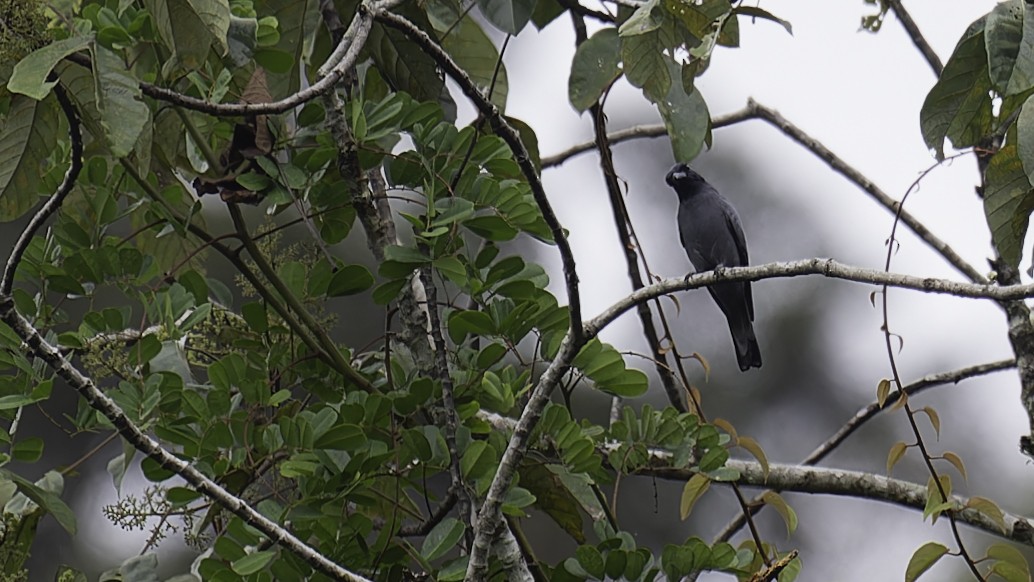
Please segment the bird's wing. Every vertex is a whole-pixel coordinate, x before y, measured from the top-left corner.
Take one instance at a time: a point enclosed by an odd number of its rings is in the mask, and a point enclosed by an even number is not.
[[[741,223],[737,215],[730,207],[725,214],[727,225],[733,236],[737,251],[740,261],[740,265],[745,266],[749,265],[747,246]],[[750,320],[754,321],[754,307],[750,282],[745,282],[744,285],[746,303]]]

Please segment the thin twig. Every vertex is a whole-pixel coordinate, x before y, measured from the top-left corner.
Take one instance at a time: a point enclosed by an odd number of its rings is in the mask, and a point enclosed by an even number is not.
[[[964,380],[1008,369],[1015,367],[1015,360],[999,360],[999,361],[972,366],[943,373],[927,375],[890,394],[882,405],[877,400],[861,408],[832,435],[814,449],[799,464],[803,466],[817,465],[838,447],[859,428],[885,410],[889,409],[904,395],[910,397],[931,388],[948,385],[954,385]],[[738,514],[714,537],[714,542],[727,541],[745,524],[742,515]],[[759,494],[751,501],[752,513],[758,513],[765,505],[758,505],[762,499]]]
[[[44,205],[32,217],[27,225],[21,233],[12,250],[0,279],[0,295],[9,295],[13,287],[17,267],[36,233],[42,226],[60,207],[64,200],[71,191],[83,166],[83,155],[84,147],[78,113],[61,84],[54,85],[54,93],[67,120],[71,146],[70,163],[61,183]],[[44,107],[42,103],[35,107]]]
[[[924,57],[936,76],[939,78],[943,71],[943,65],[940,59],[926,40],[919,29],[917,25],[903,6],[900,0],[887,0],[887,3],[899,20],[914,44]]]
[[[769,123],[810,151],[834,170],[856,185],[891,212],[898,212],[898,203],[870,180],[814,138],[787,120],[777,112],[750,99],[746,107],[730,114],[715,118],[712,125],[716,128],[735,124],[751,119],[760,119]],[[954,251],[952,247],[935,235],[920,221],[908,212],[901,212],[901,219],[916,235],[948,261],[955,268],[972,281],[982,283],[988,281],[983,275]],[[653,126],[639,126],[611,134],[608,138],[613,144],[632,139],[667,135],[663,125]],[[586,142],[556,155],[543,158],[543,168],[558,165],[574,155],[593,149],[593,142]]]
[[[332,91],[335,85],[354,67],[372,26],[374,13],[399,5],[403,0],[381,0],[377,2],[369,2],[360,4],[353,19],[340,42],[318,71],[320,78],[310,86],[280,100],[263,103],[244,103],[222,104],[213,103],[148,83],[140,83],[141,91],[147,96],[192,110],[216,116],[251,116],[261,114],[283,113]]]
[[[667,135],[667,131],[664,125],[638,125],[608,134],[607,140],[613,145],[636,139],[662,137]],[[561,152],[541,159],[543,169],[559,166],[571,158],[583,153],[595,150],[596,141],[587,141],[571,147]],[[748,109],[742,109],[730,114],[718,116],[712,119],[712,128],[716,129],[734,124],[752,118]]]
[[[442,407],[444,411],[444,436],[450,457],[449,470],[451,483],[450,488],[458,495],[460,520],[466,527],[466,534],[470,536],[471,530],[470,523],[473,500],[464,482],[460,468],[460,457],[455,436],[460,425],[454,395],[454,388],[447,360],[447,349],[442,331],[442,324],[439,316],[437,302],[437,288],[432,278],[430,265],[422,268],[418,271],[428,298],[427,310],[430,327],[429,332],[433,340],[434,354],[432,373],[442,386]],[[468,545],[474,540],[469,537]]]

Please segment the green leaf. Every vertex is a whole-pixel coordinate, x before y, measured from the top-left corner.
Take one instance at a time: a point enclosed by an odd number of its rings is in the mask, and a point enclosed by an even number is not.
[[[391,85],[410,94],[418,101],[437,101],[444,87],[444,81],[438,76],[437,67],[433,60],[416,45],[410,41],[400,32],[375,24],[371,29],[366,45],[377,68]]]
[[[639,6],[621,25],[618,31],[621,37],[640,35],[656,30],[663,24],[663,17],[661,13],[656,10],[658,6],[658,0],[649,0]]]
[[[700,93],[694,88],[691,94],[686,93],[682,83],[672,83],[665,99],[655,102],[670,138],[674,157],[678,161],[687,163],[699,154],[710,132],[711,120],[707,105]],[[679,78],[680,72],[679,66],[669,59],[665,58],[670,75],[674,78]]]
[[[982,27],[968,34],[960,42],[946,64],[940,78],[928,94],[920,111],[920,123],[923,136],[928,147],[934,150],[937,159],[944,159],[943,149],[944,139],[948,138],[956,149],[973,146],[990,132],[992,119],[991,83],[988,76],[988,63]]]
[[[486,475],[491,471],[493,471],[496,464],[496,452],[484,441],[472,441],[464,452],[461,458],[460,463],[461,473],[465,479],[476,480]]]
[[[359,265],[346,265],[335,273],[330,282],[327,293],[329,296],[334,297],[359,293],[372,287],[375,282],[373,276],[366,267]]]
[[[1019,0],[1010,0],[996,5],[988,15],[984,28],[985,48],[987,52],[989,77],[994,87],[1003,95],[1010,95],[1022,92],[1030,88],[1034,81],[1034,14],[1024,8],[1024,3]]]
[[[314,444],[314,448],[337,450],[354,451],[365,445],[367,441],[365,430],[360,426],[353,424],[341,424],[333,427],[321,435],[319,437]]]
[[[36,204],[39,194],[38,190],[41,177],[41,168],[45,168],[58,137],[60,122],[54,98],[38,101],[22,95],[14,95],[8,113],[0,122],[0,221],[11,221],[21,216]]]
[[[704,475],[699,473],[694,473],[684,486],[680,502],[680,517],[684,521],[690,514],[697,501],[709,488],[711,482],[709,478]]]
[[[469,333],[477,336],[493,334],[496,333],[496,329],[495,324],[490,316],[484,312],[471,310],[458,310],[453,312],[449,315],[447,325],[450,338],[454,343],[461,343]]]
[[[237,574],[243,576],[254,574],[264,569],[270,563],[277,553],[271,550],[265,550],[248,554],[232,562],[231,569]]]
[[[580,566],[589,574],[595,578],[601,580],[605,580],[605,561],[600,551],[596,547],[587,545],[580,545],[575,552],[575,556]]]
[[[96,105],[101,115],[100,123],[104,131],[107,143],[113,155],[120,158],[132,152],[145,128],[151,121],[150,110],[143,102],[138,80],[129,71],[119,55],[95,43],[91,47],[94,63],[94,76],[96,91]]]
[[[997,561],[992,568],[994,572],[1009,582],[1029,582],[1031,578],[1029,565],[1025,557],[1019,550],[1012,546],[1000,543],[996,543],[987,549],[987,557]]]
[[[32,463],[38,460],[42,455],[44,447],[44,441],[40,438],[36,437],[32,437],[16,442],[12,448],[11,454],[14,459],[21,462]]]
[[[124,561],[120,566],[118,570],[119,575],[117,579],[126,582],[152,582],[158,579],[158,559],[156,553],[148,553],[140,555],[134,556]]]
[[[221,54],[226,53],[226,34],[229,27],[230,10],[227,0],[145,0],[144,3],[151,15],[159,36],[172,55],[162,68],[162,76],[169,77],[181,70],[191,71],[201,68],[214,42],[221,50]]]
[[[1016,123],[1016,140],[1018,147],[1018,154],[1029,182],[1034,185],[1034,94],[1023,101]]]
[[[500,30],[508,34],[516,36],[529,22],[536,4],[536,0],[477,0],[478,6],[486,20]]]
[[[740,5],[733,9],[733,14],[747,16],[753,19],[758,18],[774,22],[780,25],[792,36],[793,34],[792,23],[777,17],[771,13],[759,7],[753,6]]]
[[[57,81],[47,81],[48,76],[57,63],[66,57],[87,47],[93,39],[93,35],[73,37],[50,44],[32,52],[15,65],[7,84],[7,89],[13,93],[24,95],[38,101],[47,96]]]
[[[498,63],[498,76],[496,73],[499,54],[495,46],[476,21],[468,15],[442,41],[442,46],[457,63],[487,96],[490,87],[492,88],[490,99],[501,111],[505,111],[508,91],[508,80],[505,65]],[[493,77],[495,82],[493,87]]]
[[[597,102],[610,84],[621,74],[620,66],[620,54],[621,42],[615,28],[603,28],[578,47],[574,56],[568,84],[569,100],[577,111],[584,112]]]
[[[436,214],[431,222],[431,227],[450,225],[465,220],[473,215],[474,211],[474,204],[469,200],[455,196],[451,196],[438,200],[435,204],[435,210]]]
[[[931,567],[943,556],[948,552],[948,548],[941,544],[934,542],[927,542],[913,553],[906,569],[905,582],[913,582],[919,578],[923,573]]]
[[[579,499],[567,482],[577,478],[561,465],[526,464],[520,468],[520,481],[537,499],[536,508],[544,512],[578,543],[584,543],[583,520],[579,508]],[[588,485],[584,475],[579,475],[584,480],[574,484],[574,489],[581,493],[583,489],[588,489]],[[587,502],[599,504],[598,500],[589,490],[588,496],[583,499]]]
[[[377,305],[386,305],[395,299],[401,291],[408,283],[408,279],[395,279],[379,285],[372,293],[372,298]]]
[[[280,99],[298,91],[301,83],[301,70],[308,61],[317,32],[323,29],[319,9],[319,0],[268,0],[263,3],[263,14],[269,15],[259,21],[259,36],[266,27],[264,24],[270,16],[276,19],[279,38],[273,49],[279,54],[288,55],[289,67],[285,72],[279,72],[269,75],[268,82],[271,98]],[[259,37],[260,44],[264,39]]]
[[[796,513],[788,503],[777,493],[773,491],[766,491],[761,496],[765,503],[775,509],[783,519],[787,529],[787,533],[791,534],[796,530],[798,523],[798,519]]]
[[[623,357],[610,344],[604,344],[597,339],[593,339],[585,345],[573,361],[573,365],[593,381],[598,389],[608,393],[623,397],[635,397],[644,394],[648,387],[648,380],[645,374],[637,370],[627,369]]]
[[[1023,167],[1015,144],[1009,144],[997,151],[991,159],[985,171],[984,212],[992,235],[992,241],[1002,259],[1008,264],[1014,267],[1018,266],[1022,253],[1022,246],[1027,230],[1030,213],[1034,208],[1034,190]]]
[[[18,487],[19,492],[51,514],[69,534],[75,535],[77,529],[75,516],[71,509],[61,499],[59,495],[63,486],[63,479],[60,474],[54,471],[50,471],[34,484],[20,476],[9,471],[4,470],[0,472],[0,477],[14,482]]]
[[[965,507],[973,509],[981,513],[993,521],[999,528],[1003,534],[1008,532],[1003,511],[994,501],[980,496],[973,496],[968,499]]]
[[[672,77],[663,54],[664,45],[661,40],[660,31],[653,31],[642,35],[622,37],[621,42],[622,46],[621,55],[623,63],[625,76],[633,86],[643,89],[644,94],[653,102],[657,103],[665,99],[672,85]]]
[[[664,0],[664,8],[682,23],[695,38],[702,39],[711,33],[714,22],[731,11],[732,7],[729,0],[702,0],[690,2],[681,0]]]
[[[426,561],[432,561],[442,557],[456,545],[462,537],[465,530],[464,524],[455,518],[447,517],[437,524],[425,537],[420,552]]]

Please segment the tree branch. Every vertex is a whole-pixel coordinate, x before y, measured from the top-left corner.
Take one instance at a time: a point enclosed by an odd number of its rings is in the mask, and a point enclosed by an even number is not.
[[[270,520],[203,474],[190,463],[179,458],[162,448],[159,443],[142,432],[124,413],[114,401],[96,387],[93,381],[81,373],[24,318],[16,312],[12,296],[0,294],[0,317],[25,343],[31,354],[45,362],[78,393],[95,410],[101,413],[133,447],[155,460],[161,467],[177,474],[198,492],[213,500],[265,535],[271,540],[297,556],[315,569],[336,580],[351,582],[369,582],[367,579],[336,564],[278,524]]]
[[[666,128],[662,125],[639,125],[607,134],[607,141],[614,145],[631,140],[645,138],[662,137],[667,135]],[[559,166],[571,158],[580,154],[595,150],[596,141],[588,141],[576,145],[552,156],[543,157],[541,161],[543,169]],[[748,109],[742,109],[733,113],[712,118],[712,128],[719,128],[728,126],[752,118]]]
[[[481,582],[488,578],[488,557],[492,541],[503,524],[501,512],[502,503],[511,482],[526,452],[526,447],[532,431],[539,420],[551,394],[569,368],[572,361],[584,343],[584,339],[579,343],[570,331],[563,339],[557,355],[539,379],[516,424],[480,511],[475,524],[475,536],[465,578],[466,582]]]
[[[937,55],[922,34],[917,25],[903,6],[900,0],[887,0],[887,3],[906,31],[914,44],[924,57],[936,76],[939,78],[943,70],[943,65]]]
[[[770,464],[767,476],[758,462],[729,460],[725,466],[738,470],[741,477],[735,481],[742,485],[755,486],[794,492],[845,496],[882,501],[921,511],[926,507],[927,486],[911,482],[858,471],[782,464]],[[1027,518],[1003,512],[1004,528],[989,516],[967,506],[971,500],[954,494],[951,498],[961,510],[955,510],[955,516],[962,522],[993,535],[1034,547],[1034,525]],[[637,474],[678,481],[687,481],[694,473],[688,469],[675,469],[670,467],[671,455],[665,452],[653,450],[649,452],[651,466],[639,470]]]
[[[912,396],[930,388],[951,384],[957,384],[963,380],[1015,367],[1015,360],[1001,360],[994,362],[977,365],[952,371],[928,375],[906,386],[901,390],[889,394],[882,407],[877,400],[861,408],[829,438],[818,446],[801,461],[800,465],[811,466],[816,465],[824,459],[860,427],[883,411],[893,407],[903,393]],[[726,541],[745,525],[744,516],[737,513],[715,537],[714,542]],[[751,500],[752,513],[756,513],[764,507],[760,495]]]
[[[819,142],[783,117],[776,111],[768,108],[750,99],[747,106],[753,117],[763,120],[778,128],[786,135],[806,148],[822,160],[832,169],[854,183],[890,212],[899,213],[901,221],[909,227],[912,231],[940,254],[961,273],[974,282],[986,282],[986,278],[960,256],[945,242],[931,233],[922,222],[900,207],[900,203],[874,184],[865,176]]]
[[[368,0],[358,6],[354,17],[340,42],[318,71],[320,78],[310,86],[278,101],[247,104],[243,103],[227,104],[213,103],[148,83],[140,83],[141,90],[147,96],[192,110],[216,116],[238,116],[281,113],[290,110],[332,90],[336,84],[348,71],[354,67],[372,26],[374,13],[399,5],[404,0],[384,0],[374,1]]]
[[[21,233],[12,250],[0,279],[0,295],[6,296],[11,293],[17,268],[34,235],[48,218],[56,212],[72,189],[83,166],[83,154],[84,148],[79,117],[75,107],[68,97],[62,85],[59,83],[54,86],[54,93],[69,125],[68,129],[71,147],[70,156],[70,164],[60,185],[43,206],[32,217],[27,225]]]
[[[723,127],[751,119],[761,119],[780,129],[783,133],[813,153],[830,167],[855,184],[892,213],[898,213],[900,204],[853,167],[808,134],[784,118],[777,112],[750,99],[746,107],[741,110],[713,119],[713,127]],[[900,209],[900,218],[915,234],[940,254],[961,273],[974,282],[986,282],[986,278],[954,251],[952,247],[935,235],[920,221],[904,209]],[[659,137],[667,134],[664,127],[660,126],[639,126],[609,135],[609,139],[612,143],[645,137]],[[593,143],[584,143],[554,156],[543,158],[543,167],[560,164],[570,157],[594,148]]]
[[[764,279],[815,275],[858,282],[889,286],[968,298],[979,298],[1000,301],[1034,297],[1034,284],[999,286],[989,283],[982,284],[958,282],[945,279],[913,276],[857,267],[840,263],[832,259],[814,258],[785,262],[778,262],[745,267],[725,268],[690,275],[684,278],[671,278],[660,281],[628,295],[585,324],[585,335],[591,338],[620,315],[640,304],[665,294],[703,287],[726,281],[756,281]]]
[[[581,305],[575,259],[565,232],[551,206],[538,173],[517,131],[505,118],[496,106],[484,95],[465,71],[433,40],[423,31],[403,17],[384,10],[378,10],[374,14],[378,21],[399,31],[422,48],[458,85],[482,116],[489,120],[494,132],[508,144],[531,189],[533,196],[550,230],[561,257],[567,290],[570,327],[575,332],[574,343],[580,344]]]

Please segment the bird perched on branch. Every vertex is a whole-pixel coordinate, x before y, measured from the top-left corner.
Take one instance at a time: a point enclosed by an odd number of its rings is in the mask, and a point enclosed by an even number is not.
[[[666,182],[678,193],[679,205],[677,217],[682,245],[697,272],[713,270],[717,267],[735,267],[748,265],[748,253],[741,222],[734,208],[701,176],[687,165],[681,163],[675,165],[666,176]],[[723,282],[709,286],[708,291],[726,316],[736,351],[738,365],[742,371],[761,366],[762,362],[759,348],[753,328],[754,311],[750,282]]]

